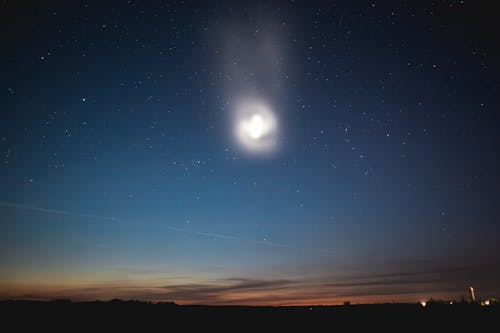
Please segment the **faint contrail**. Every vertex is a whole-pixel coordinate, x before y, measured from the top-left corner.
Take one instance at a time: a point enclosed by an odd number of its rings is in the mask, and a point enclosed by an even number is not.
[[[43,208],[39,207],[16,203],[8,202],[0,202],[0,206],[19,209],[44,213],[51,214],[62,215],[74,217],[81,217],[95,219],[108,220],[118,222],[119,219],[109,216],[94,215],[92,214],[77,213],[69,211],[52,209]]]
[[[41,213],[67,216],[111,221],[117,223],[125,225],[135,225],[137,226],[146,225],[164,230],[179,232],[197,236],[229,240],[237,240],[270,247],[274,248],[289,249],[296,249],[298,247],[283,243],[278,243],[267,240],[263,240],[247,239],[231,235],[199,231],[194,231],[169,225],[162,225],[160,226],[145,222],[138,223],[131,220],[109,216],[91,214],[79,213],[65,210],[51,209],[23,204],[12,202],[8,202],[0,201],[0,206],[10,208]],[[317,252],[330,253],[333,255],[334,251],[324,249],[310,248],[310,250]]]
[[[224,235],[215,233],[203,232],[195,232],[196,235],[199,235],[208,237],[212,237],[226,239],[237,239],[237,237],[228,235]]]
[[[136,225],[140,224],[126,219],[100,215],[80,213],[65,210],[51,209],[28,205],[11,202],[4,202],[0,201],[0,206],[28,211],[38,212],[47,214],[62,215],[67,216],[111,221],[119,223],[131,224]],[[191,231],[187,229],[168,225],[164,225],[160,228],[171,231],[186,233],[194,235],[213,238],[226,239],[238,239],[237,237],[230,235],[209,232],[195,231]],[[141,225],[146,224],[150,226],[157,227],[159,226],[148,223],[141,223]]]

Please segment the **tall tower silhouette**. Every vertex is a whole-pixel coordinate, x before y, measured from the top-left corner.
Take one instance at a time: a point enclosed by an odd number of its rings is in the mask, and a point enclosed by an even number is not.
[[[476,302],[475,291],[474,293],[474,289],[471,285],[470,289],[471,297],[472,302],[474,303]]]

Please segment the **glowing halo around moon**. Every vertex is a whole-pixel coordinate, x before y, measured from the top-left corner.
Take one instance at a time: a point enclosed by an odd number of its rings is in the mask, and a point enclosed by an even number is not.
[[[234,133],[237,141],[241,147],[248,152],[253,153],[267,153],[272,151],[276,148],[278,126],[276,117],[271,107],[261,99],[257,98],[252,98],[239,101],[236,105],[235,109],[234,124]]]

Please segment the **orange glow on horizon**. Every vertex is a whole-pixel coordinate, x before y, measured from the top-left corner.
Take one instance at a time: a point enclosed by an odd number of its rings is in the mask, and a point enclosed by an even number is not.
[[[209,305],[237,305],[260,306],[303,306],[326,305],[341,305],[345,302],[352,304],[397,303],[415,303],[432,298],[439,299],[451,299],[450,294],[440,293],[431,293],[427,295],[416,293],[349,295],[343,290],[344,296],[335,295],[334,291],[326,292],[319,287],[309,286],[302,288],[287,287],[276,290],[253,290],[209,292],[190,290],[188,286],[197,284],[185,284],[186,293],[169,291],[169,287],[157,287],[144,285],[140,287],[128,284],[93,283],[79,284],[70,283],[60,284],[38,284],[0,283],[0,299],[17,299],[36,300],[69,299],[73,301],[86,301],[119,299],[158,302],[174,302],[180,305],[192,305],[196,304]],[[169,293],[176,296],[169,297]]]

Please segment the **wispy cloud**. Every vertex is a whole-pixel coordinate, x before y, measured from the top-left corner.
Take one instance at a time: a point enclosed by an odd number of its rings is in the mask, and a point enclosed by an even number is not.
[[[0,298],[19,298],[40,299],[69,298],[75,300],[89,300],[119,298],[126,299],[134,299],[155,301],[164,300],[173,301],[185,304],[227,304],[236,303],[239,298],[243,299],[272,294],[292,287],[294,281],[283,279],[263,279],[229,278],[203,283],[172,284],[160,286],[140,286],[131,281],[118,285],[103,283],[78,287],[67,287],[63,289],[48,289],[37,292],[32,290],[13,295],[3,295],[0,291]]]
[[[56,286],[42,290],[19,290],[18,295],[35,299],[70,298],[76,300],[88,300],[117,298],[156,301],[173,301],[181,304],[242,305],[277,305],[338,304],[346,300],[354,302],[369,302],[396,301],[415,302],[423,298],[436,297],[460,297],[466,289],[462,275],[456,272],[466,272],[473,267],[441,267],[436,269],[390,270],[375,272],[364,271],[343,276],[330,276],[322,274],[307,277],[269,278],[232,277],[207,280],[193,280],[193,277],[171,280],[166,279],[164,284],[159,280],[141,285],[141,279],[133,279],[114,282],[93,283],[61,289]],[[4,294],[0,293],[0,298],[6,298],[5,290]]]
[[[171,293],[169,294],[182,293],[184,297],[186,292],[194,292],[197,296],[201,295],[223,294],[232,291],[248,291],[255,290],[259,291],[273,289],[282,288],[286,286],[290,286],[294,281],[284,279],[268,280],[260,280],[241,278],[229,278],[216,283],[208,284],[191,284],[169,285],[160,287]]]

